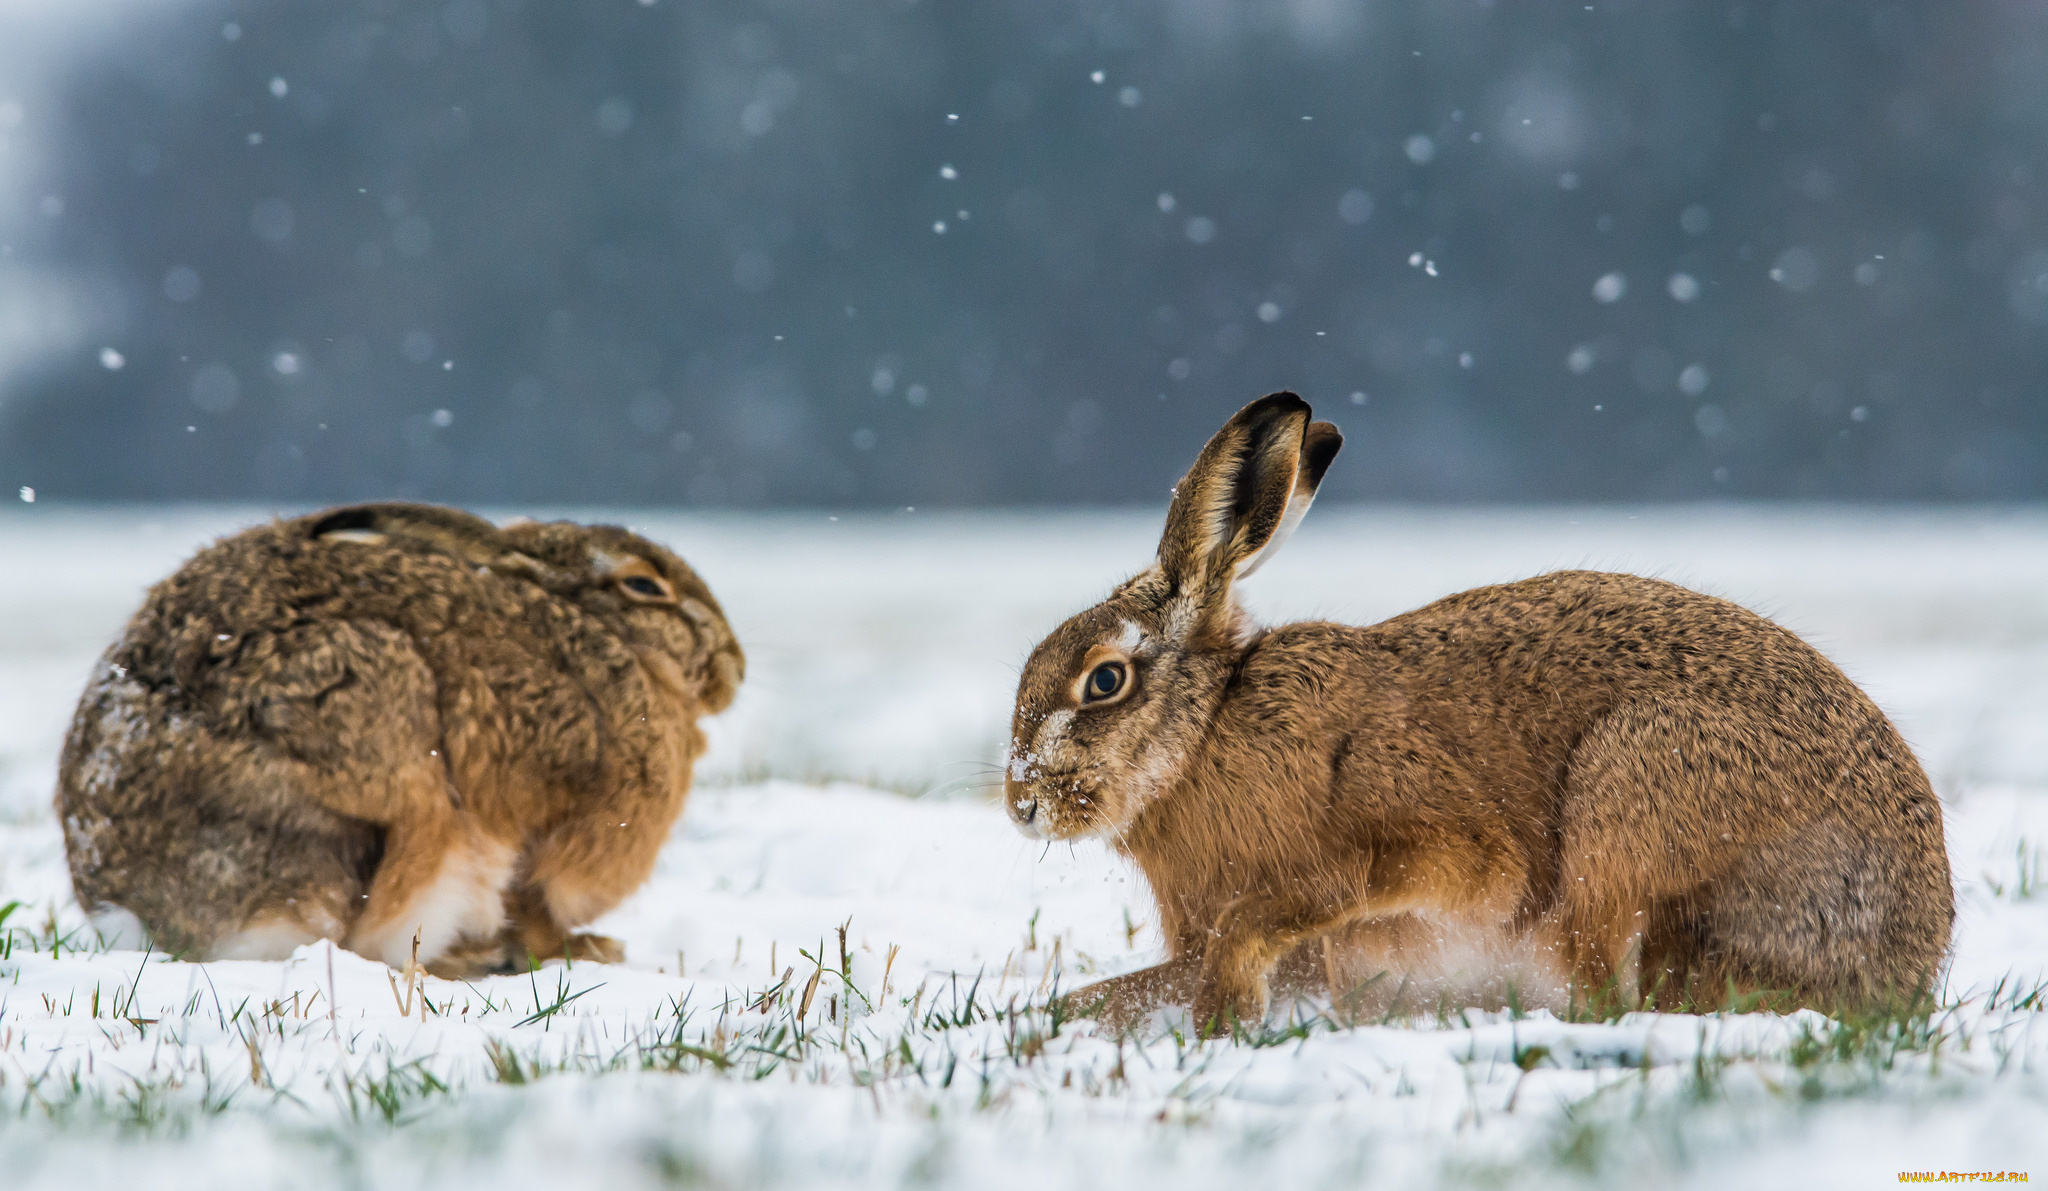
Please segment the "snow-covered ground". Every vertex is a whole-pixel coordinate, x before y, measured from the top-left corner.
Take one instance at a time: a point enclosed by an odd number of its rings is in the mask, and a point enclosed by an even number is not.
[[[1836,1024],[1816,1015],[1632,1016],[1610,1022],[1473,1014],[1353,1024],[1306,1004],[1256,1038],[1193,1045],[1171,1030],[1123,1044],[1046,1013],[1048,989],[1148,962],[1158,946],[1143,885],[1098,845],[1046,848],[1018,838],[977,785],[1000,746],[1017,666],[1037,636],[1146,559],[1158,512],[861,516],[620,516],[690,557],[724,603],[750,654],[749,686],[717,727],[698,788],[652,882],[598,927],[627,941],[629,960],[463,984],[407,977],[321,945],[282,963],[189,964],[94,946],[71,902],[49,798],[58,743],[88,666],[145,589],[204,540],[259,518],[258,510],[68,509],[37,503],[0,514],[0,903],[22,902],[0,931],[0,1184],[27,1186],[607,1186],[1291,1187],[1635,1181],[1655,1185],[1867,1186],[1912,1171],[2048,1171],[2048,722],[2048,512],[1759,509],[1360,511],[1322,507],[1243,594],[1262,616],[1373,620],[1460,588],[1572,565],[1652,572],[1748,603],[1809,636],[1867,687],[1917,746],[1945,801],[1961,914],[1945,1000],[1923,1021]]]

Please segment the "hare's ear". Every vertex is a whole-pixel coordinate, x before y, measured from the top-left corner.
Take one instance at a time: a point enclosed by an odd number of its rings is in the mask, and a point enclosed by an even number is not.
[[[404,543],[460,558],[474,565],[498,565],[509,552],[503,534],[487,520],[460,510],[437,506],[394,502],[338,508],[319,515],[308,525],[307,536],[317,540],[364,543]]]
[[[379,528],[376,506],[360,506],[333,510],[319,517],[306,531],[310,539],[375,544],[386,542],[388,535]]]
[[[1333,424],[1326,422],[1311,422],[1304,433],[1298,467],[1291,492],[1279,524],[1265,544],[1237,566],[1235,578],[1242,579],[1250,575],[1278,552],[1306,514],[1315,496],[1321,480],[1342,445],[1342,435]]]
[[[1342,441],[1334,425],[1312,422],[1310,405],[1289,391],[1258,399],[1237,413],[1208,443],[1176,489],[1158,552],[1159,566],[1173,600],[1183,603],[1188,615],[1171,618],[1188,638],[1205,627],[1218,628],[1228,619],[1230,583],[1268,559],[1307,511],[1316,489]]]

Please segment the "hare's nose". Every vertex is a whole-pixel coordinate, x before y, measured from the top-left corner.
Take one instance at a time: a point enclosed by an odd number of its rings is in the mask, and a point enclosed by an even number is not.
[[[1037,796],[1021,783],[1012,779],[1005,782],[1004,798],[1006,811],[1024,834],[1035,838],[1042,829],[1036,822],[1040,816],[1040,802]]]
[[[1040,807],[1039,801],[1035,798],[1019,798],[1010,802],[1011,815],[1021,834],[1030,839],[1042,839],[1047,838],[1046,826],[1038,822]]]

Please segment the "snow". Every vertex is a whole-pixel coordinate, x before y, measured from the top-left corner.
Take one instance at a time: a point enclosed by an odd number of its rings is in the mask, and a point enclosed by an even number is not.
[[[0,956],[0,1166],[10,1187],[86,1185],[351,1187],[604,1185],[1045,1187],[1579,1184],[1867,1186],[1906,1171],[2028,1171],[2048,1152],[2048,1032],[2032,1002],[2048,963],[2048,809],[2048,513],[2036,510],[1669,509],[1359,510],[1321,505],[1244,593],[1261,617],[1374,620],[1460,588],[1576,565],[1654,573],[1745,602],[1810,637],[1893,713],[1943,794],[1960,901],[1954,968],[1930,1034],[1863,1045],[1817,1014],[1631,1015],[1611,1023],[1468,1013],[1348,1024],[1317,1004],[1284,1007],[1261,1044],[1184,1041],[1166,1014],[1142,1040],[1121,1043],[1042,1012],[1049,992],[1156,957],[1147,892],[1103,847],[1025,841],[991,798],[1017,668],[1037,637],[1146,560],[1159,513],[616,516],[676,547],[708,578],[750,653],[749,684],[712,732],[698,787],[649,884],[597,927],[627,942],[625,965],[553,965],[529,977],[443,983],[315,944],[282,963],[188,963],[91,941],[69,891],[49,796],[61,733],[93,661],[150,584],[208,538],[262,518],[254,509],[71,509],[45,500],[0,513],[0,904],[18,900]]]

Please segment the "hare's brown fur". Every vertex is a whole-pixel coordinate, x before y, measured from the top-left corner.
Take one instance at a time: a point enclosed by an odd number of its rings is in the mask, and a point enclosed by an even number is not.
[[[162,947],[208,956],[260,958],[321,937],[397,964],[421,936],[421,958],[442,972],[486,972],[557,954],[618,958],[616,943],[571,933],[641,885],[682,806],[703,741],[696,718],[727,706],[743,673],[744,659],[714,598],[681,558],[615,527],[527,523],[501,529],[468,514],[425,506],[374,505],[263,525],[214,544],[156,588],[102,661],[81,702],[61,759],[58,798],[77,899],[89,909],[118,906],[136,915]]]
[[[1788,631],[1740,607],[1656,579],[1570,571],[1462,593],[1371,627],[1309,622],[1256,630],[1228,594],[1245,558],[1278,542],[1241,529],[1263,486],[1303,511],[1330,453],[1272,481],[1259,468],[1314,440],[1305,403],[1285,393],[1252,405],[1225,427],[1181,486],[1158,564],[1057,630],[1033,652],[1020,687],[1007,800],[1025,830],[1045,836],[1104,835],[1137,862],[1156,894],[1169,962],[1076,994],[1126,1020],[1160,999],[1190,999],[1202,1024],[1262,1014],[1275,965],[1293,983],[1353,985],[1387,966],[1407,980],[1454,936],[1564,994],[1712,1008],[1733,993],[1775,993],[1779,1003],[1835,1007],[1913,995],[1937,975],[1947,951],[1954,906],[1939,804],[1911,751],[1877,707],[1827,659]],[[1093,706],[1078,683],[1105,660],[1130,667],[1127,689]],[[1209,496],[1216,515],[1185,512]]]

